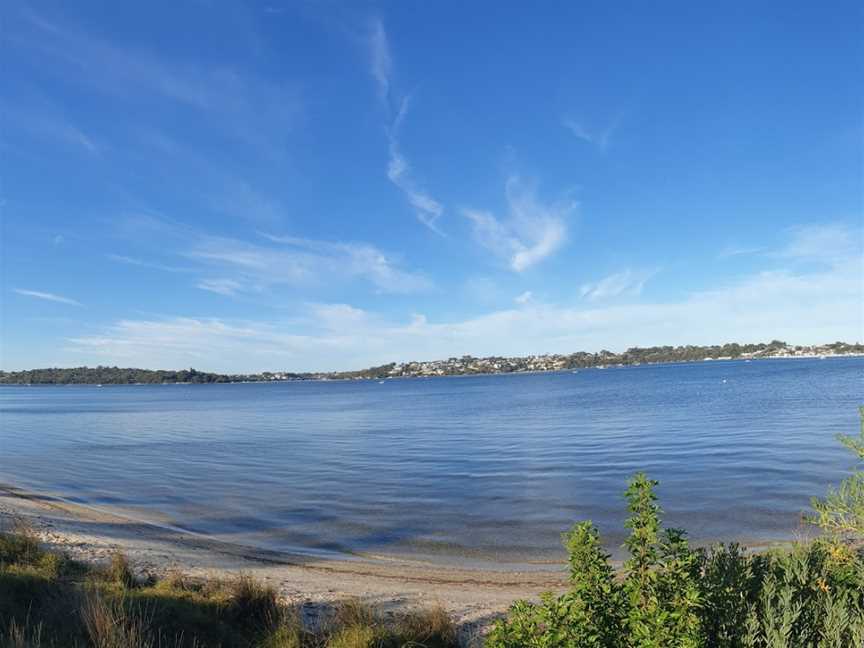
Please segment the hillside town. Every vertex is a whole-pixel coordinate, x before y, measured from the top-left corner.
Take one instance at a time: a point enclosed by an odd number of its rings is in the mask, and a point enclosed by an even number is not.
[[[280,371],[249,374],[224,374],[204,372],[193,369],[174,371],[108,367],[50,368],[8,372],[0,372],[0,384],[174,384],[250,382],[281,382],[307,380],[353,380],[520,373],[561,371],[668,363],[765,359],[770,358],[824,358],[864,355],[864,344],[839,342],[822,345],[798,346],[776,340],[769,343],[702,346],[678,346],[634,347],[620,353],[603,350],[595,353],[582,351],[569,354],[547,354],[516,357],[493,356],[480,358],[468,355],[440,360],[391,363],[356,371],[326,372],[299,372]]]
[[[597,353],[579,352],[571,354],[548,354],[519,357],[502,357],[498,356],[478,358],[468,355],[441,360],[398,363],[369,369],[356,375],[335,374],[341,378],[425,377],[435,376],[559,371],[678,362],[738,360],[749,360],[769,358],[826,358],[830,357],[864,355],[864,345],[839,342],[823,345],[797,346],[778,341],[769,343],[748,345],[730,344],[719,346],[695,346],[632,348],[622,353],[615,353],[604,350]],[[321,378],[333,377],[325,373]]]

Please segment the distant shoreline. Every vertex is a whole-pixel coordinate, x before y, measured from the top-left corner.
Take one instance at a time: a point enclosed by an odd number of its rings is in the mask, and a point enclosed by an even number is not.
[[[864,357],[864,352],[847,353],[786,355],[768,355],[753,357],[727,357],[649,362],[619,363],[579,367],[574,369],[566,368],[544,369],[523,369],[508,371],[499,371],[418,375],[368,376],[353,377],[318,375],[294,378],[203,381],[124,382],[110,382],[98,383],[81,381],[77,382],[12,382],[0,379],[0,387],[49,387],[53,386],[114,387],[123,387],[165,385],[218,385],[295,383],[306,382],[342,382],[427,379],[436,378],[460,378],[544,374],[562,374],[593,370],[603,370],[617,368],[634,368],[642,366],[687,365],[709,362],[747,362],[761,360],[807,360]],[[8,374],[20,372],[5,372]]]

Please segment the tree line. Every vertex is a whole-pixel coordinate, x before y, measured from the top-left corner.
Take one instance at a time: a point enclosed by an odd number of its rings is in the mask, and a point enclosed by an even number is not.
[[[156,370],[99,366],[95,367],[49,368],[7,372],[0,370],[0,384],[129,384],[267,382],[276,380],[373,379],[413,375],[411,365],[429,363],[389,363],[355,371],[301,373],[291,372],[266,372],[251,374],[224,374],[199,371],[193,368],[181,370]],[[545,356],[556,369],[577,369],[611,365],[633,365],[701,361],[705,359],[757,357],[776,355],[793,355],[797,352],[834,355],[839,354],[864,354],[864,344],[839,342],[811,347],[792,346],[782,341],[774,340],[767,343],[745,344],[732,343],[706,346],[691,345],[673,346],[633,347],[621,353],[604,350],[595,353],[582,351],[569,354],[556,354]],[[476,373],[510,373],[532,370],[536,358],[495,356],[483,358],[464,356],[444,361],[445,375],[460,375]]]

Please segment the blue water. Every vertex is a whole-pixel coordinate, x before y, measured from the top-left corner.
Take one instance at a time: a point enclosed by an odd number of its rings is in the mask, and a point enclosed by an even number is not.
[[[377,381],[220,385],[0,387],[0,481],[247,545],[310,554],[404,555],[444,562],[480,561],[504,566],[561,559],[559,535],[577,519],[593,518],[612,548],[621,543],[626,512],[621,494],[628,476],[640,469],[662,482],[658,490],[668,524],[686,527],[696,542],[737,539],[752,543],[787,539],[795,535],[810,498],[840,480],[855,463],[833,438],[838,432],[857,433],[857,406],[864,402],[864,357],[820,360],[767,360],[597,369],[568,373]]]

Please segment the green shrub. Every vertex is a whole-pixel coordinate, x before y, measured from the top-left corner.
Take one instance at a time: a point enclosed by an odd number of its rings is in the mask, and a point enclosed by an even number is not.
[[[569,555],[570,587],[563,595],[544,594],[539,603],[518,601],[488,635],[488,648],[848,648],[864,646],[864,558],[859,548],[836,541],[821,540],[766,554],[748,555],[738,544],[718,545],[710,549],[690,550],[683,530],[662,528],[654,489],[657,483],[640,474],[631,479],[626,493],[630,514],[627,525],[631,532],[625,544],[629,554],[620,579],[616,579],[595,527],[589,522],[578,523],[563,539]]]
[[[629,644],[641,648],[664,648],[672,646],[691,648],[699,645],[700,628],[697,610],[700,605],[700,594],[696,579],[698,563],[696,554],[689,549],[685,532],[679,529],[660,530],[660,511],[654,490],[658,482],[649,479],[642,473],[638,473],[630,482],[625,494],[631,515],[625,524],[632,531],[625,544],[631,556],[625,564],[626,575],[624,589],[627,602],[626,632]]]
[[[762,571],[760,562],[748,557],[737,543],[717,545],[711,549],[699,551],[700,588],[703,594],[702,603],[699,612],[706,648],[721,648],[741,646],[746,630],[744,622],[750,611],[751,601],[755,600],[759,590]]]
[[[539,647],[568,646],[574,648],[615,648],[621,644],[625,605],[623,589],[615,579],[608,555],[602,549],[598,531],[589,520],[575,525],[571,531],[563,535],[563,543],[568,551],[571,587],[567,593],[557,597],[550,594],[543,595],[540,606],[522,601],[512,607],[508,619],[496,625],[489,637],[489,646],[534,646]]]
[[[579,523],[563,538],[569,557],[570,589],[561,596],[544,595],[539,605],[521,601],[511,608],[508,618],[498,622],[491,632],[487,643],[491,648],[540,647],[565,646],[569,648],[618,648],[622,646],[645,648],[691,647],[700,646],[700,593],[698,585],[699,555],[689,549],[683,530],[661,529],[659,508],[654,491],[656,483],[640,472],[630,482],[626,494],[631,515],[626,524],[631,531],[625,545],[631,555],[625,564],[624,582],[617,582],[607,554],[603,552],[598,531],[590,521]]]
[[[753,558],[763,564],[763,573],[759,590],[750,607],[742,644],[749,648],[794,648],[799,646],[830,647],[863,646],[860,640],[864,635],[864,591],[861,580],[864,575],[864,563],[860,555],[845,546],[822,541],[796,546],[789,551]]]
[[[859,469],[842,481],[838,488],[831,488],[824,499],[813,498],[811,504],[816,513],[810,520],[825,531],[835,536],[864,537],[864,470]],[[864,462],[864,405],[858,409],[862,427],[857,437],[843,434],[838,435],[838,440],[857,456],[858,462]]]

